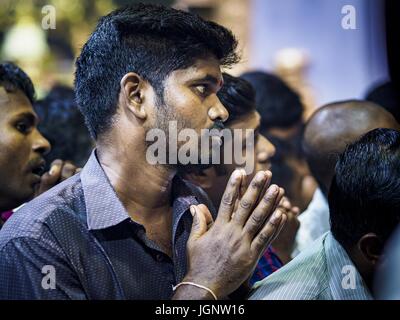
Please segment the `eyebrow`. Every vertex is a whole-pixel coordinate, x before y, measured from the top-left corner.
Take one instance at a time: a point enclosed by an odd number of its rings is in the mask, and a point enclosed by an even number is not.
[[[203,81],[206,82],[210,82],[216,85],[223,85],[223,79],[221,79],[221,80],[214,76],[209,74],[207,74],[207,75],[201,78],[199,78],[192,81],[199,82]]]
[[[18,114],[13,117],[17,119],[21,119],[23,118],[27,119],[33,124],[37,124],[39,123],[39,119],[38,118],[34,113],[30,112],[22,112]]]

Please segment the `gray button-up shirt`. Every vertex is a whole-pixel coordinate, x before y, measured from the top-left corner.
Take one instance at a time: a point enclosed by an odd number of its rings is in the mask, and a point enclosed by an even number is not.
[[[172,295],[172,286],[181,281],[186,273],[186,243],[191,229],[192,217],[189,211],[190,204],[206,203],[215,218],[215,210],[203,191],[176,176],[173,182],[173,223],[172,234],[173,255],[172,259],[161,250],[157,244],[147,238],[144,227],[131,219],[116,194],[102,168],[93,152],[88,162],[80,173],[58,185],[26,205],[9,219],[0,232],[0,299],[169,299]],[[133,176],[132,183],[136,182]]]

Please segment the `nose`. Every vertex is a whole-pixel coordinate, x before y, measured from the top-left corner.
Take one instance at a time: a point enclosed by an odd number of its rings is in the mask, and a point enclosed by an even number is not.
[[[275,155],[276,150],[273,144],[264,136],[260,134],[259,139],[258,138],[256,149],[257,147],[257,161],[261,163],[265,163],[266,162]]]
[[[48,140],[36,129],[35,130],[33,140],[32,148],[34,152],[37,152],[41,154],[41,155],[45,155],[50,152],[51,148],[51,146]]]
[[[212,107],[208,110],[208,114],[211,120],[213,121],[218,120],[222,120],[220,121],[224,122],[228,119],[229,115],[228,111],[227,110],[220,101],[218,97],[215,94],[215,102],[214,102]]]

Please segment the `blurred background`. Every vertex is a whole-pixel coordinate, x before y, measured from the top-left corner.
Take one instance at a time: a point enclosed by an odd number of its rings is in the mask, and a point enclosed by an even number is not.
[[[195,12],[208,19],[213,20],[233,30],[239,40],[243,60],[230,72],[236,75],[248,70],[260,69],[277,73],[299,92],[306,107],[305,117],[317,106],[333,100],[356,98],[362,98],[371,86],[389,79],[387,34],[386,27],[389,19],[395,19],[387,14],[387,0],[337,0],[333,1],[307,0],[161,0],[139,2],[160,3]],[[0,0],[0,60],[7,60],[16,62],[31,76],[36,86],[39,99],[44,96],[54,84],[73,85],[73,63],[82,46],[95,26],[99,17],[119,6],[140,1],[129,0]],[[355,29],[344,29],[341,24],[345,15],[342,11],[344,5],[352,5],[355,10]],[[42,27],[42,21],[54,7],[56,29]]]

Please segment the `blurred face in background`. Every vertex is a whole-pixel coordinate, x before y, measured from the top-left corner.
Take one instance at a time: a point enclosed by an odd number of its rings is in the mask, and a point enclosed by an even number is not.
[[[263,170],[269,170],[271,167],[271,159],[275,153],[275,147],[264,136],[259,133],[260,119],[258,112],[254,111],[226,124],[226,127],[233,130],[242,130],[242,136],[236,135],[232,132],[233,141],[224,141],[224,143],[233,143],[233,146],[242,145],[242,153],[246,160],[253,162],[253,166],[254,170],[246,176],[248,184],[258,171]],[[200,172],[188,174],[186,177],[191,181],[203,188],[206,192],[216,208],[218,208],[224,191],[228,182],[229,178],[235,169],[243,167],[245,165],[235,162],[234,151],[232,147],[232,163],[224,164],[223,151],[223,146],[221,149],[221,164],[213,166]],[[250,129],[254,130],[254,137],[255,147],[252,154],[246,154],[246,129]],[[241,141],[234,141],[236,140],[241,138]]]
[[[38,187],[45,168],[45,162],[42,156],[50,151],[50,144],[40,133],[37,129],[38,119],[29,100],[22,91],[8,92],[0,85],[0,182],[0,211],[10,210],[17,207],[32,198],[36,187]]]
[[[285,193],[293,205],[299,207],[300,212],[304,211],[308,206],[312,199],[317,186],[317,184],[311,173],[301,147],[301,141],[303,129],[303,124],[300,122],[294,126],[289,128],[270,128],[261,130],[272,142],[276,148],[276,154],[272,161],[272,170],[273,174],[272,181],[285,189]]]

